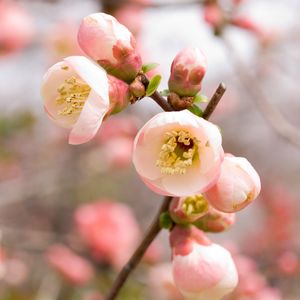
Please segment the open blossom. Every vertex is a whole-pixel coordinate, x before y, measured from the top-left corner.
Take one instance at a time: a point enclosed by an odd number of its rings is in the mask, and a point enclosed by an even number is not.
[[[225,213],[217,210],[211,206],[209,206],[208,211],[204,216],[196,220],[193,224],[198,228],[206,232],[212,232],[217,233],[222,232],[230,228],[235,222],[235,213]]]
[[[63,276],[63,278],[73,284],[77,285],[81,285],[85,284],[91,280],[94,274],[93,268],[89,262],[83,258],[79,256],[74,253],[68,248],[66,246],[57,244],[50,247],[47,252],[46,255],[47,260],[52,267]]]
[[[226,154],[221,167],[221,174],[216,184],[204,194],[205,196],[211,204],[217,209],[224,212],[235,212],[241,210],[253,201],[259,194],[261,187],[260,179],[258,174],[248,160],[242,157],[235,157],[229,154]]]
[[[78,41],[80,46],[85,53],[97,62],[111,74],[127,82],[131,82],[140,70],[142,65],[141,57],[137,52],[135,39],[130,31],[116,20],[113,16],[103,13],[95,13],[84,18],[80,26],[78,34]]]
[[[213,124],[203,119],[196,116],[187,110],[176,112],[167,112],[159,113],[146,123],[136,136],[134,145],[133,162],[137,171],[147,186],[155,192],[163,195],[178,196],[187,196],[200,193],[208,189],[215,183],[219,176],[220,166],[223,159],[223,150],[221,144],[221,135],[217,127]]]
[[[22,49],[30,43],[33,37],[34,33],[33,21],[29,14],[18,4],[14,1],[0,1],[0,56],[12,53]]]
[[[60,126],[72,129],[69,138],[69,144],[79,144],[84,143],[93,138],[100,126],[105,116],[119,110],[128,104],[127,97],[128,88],[125,83],[112,76],[108,77],[105,70],[95,64],[84,56],[72,56],[66,58],[62,61],[55,64],[48,70],[43,79],[42,88],[41,92],[44,99],[44,108],[50,119]]]
[[[206,59],[204,55],[199,48],[186,48],[179,52],[172,63],[171,68],[171,73],[168,84],[169,86],[169,90],[181,96],[194,96],[200,91],[201,87],[201,83],[206,71],[207,65]]]
[[[172,248],[173,260],[172,259],[174,281],[176,286],[181,292],[187,300],[220,300],[224,296],[232,291],[236,286],[238,282],[237,270],[230,254],[225,248],[211,242],[204,234],[204,233],[193,226],[187,227],[182,227],[176,226],[171,233],[170,240]]]
[[[80,206],[75,213],[75,221],[80,235],[90,248],[94,257],[100,261],[112,264],[118,270],[127,260],[133,252],[139,239],[140,233],[138,225],[130,209],[126,205],[106,200],[93,203]]]
[[[178,198],[180,197],[173,198],[171,202],[169,207],[169,211],[170,215],[174,221],[178,224],[186,224],[191,223],[195,221],[203,216],[208,212],[209,206],[208,202],[201,194],[193,196],[185,197]]]

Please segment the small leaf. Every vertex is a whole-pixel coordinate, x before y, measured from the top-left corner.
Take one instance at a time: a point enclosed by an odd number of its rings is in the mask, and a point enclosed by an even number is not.
[[[150,81],[146,91],[146,96],[151,96],[157,89],[160,83],[162,77],[160,76],[162,75],[155,75]]]
[[[144,73],[146,73],[154,69],[158,66],[160,65],[157,63],[147,63],[149,64],[144,64],[142,67],[143,74]]]
[[[203,113],[203,112],[199,106],[198,106],[194,104],[187,109],[192,112],[194,114],[200,117],[202,117]]]
[[[194,101],[192,102],[197,103],[204,103],[208,102],[208,97],[204,95],[200,94],[198,94],[194,97]]]
[[[166,229],[171,229],[173,225],[173,221],[170,216],[169,213],[165,212],[160,215],[160,227]]]
[[[165,97],[169,95],[170,95],[170,91],[167,89],[164,90],[159,92],[161,96],[165,96]]]

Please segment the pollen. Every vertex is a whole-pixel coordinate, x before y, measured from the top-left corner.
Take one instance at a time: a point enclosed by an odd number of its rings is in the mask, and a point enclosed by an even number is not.
[[[192,165],[194,160],[198,159],[198,147],[199,141],[188,132],[189,131],[183,130],[177,131],[165,132],[165,139],[160,151],[158,160],[156,162],[156,166],[160,168],[162,174],[171,175],[186,174],[187,168]]]
[[[64,105],[62,109],[58,111],[58,115],[63,115],[63,116],[75,114],[79,114],[80,113],[91,90],[91,88],[85,82],[78,78],[73,76],[64,81],[64,83],[58,87],[57,92],[58,90],[59,96],[55,100],[56,104],[61,106]]]
[[[187,196],[184,200],[183,205],[182,203],[182,208],[187,215],[200,214],[208,211],[209,205],[207,200],[200,194],[197,195],[188,197]]]

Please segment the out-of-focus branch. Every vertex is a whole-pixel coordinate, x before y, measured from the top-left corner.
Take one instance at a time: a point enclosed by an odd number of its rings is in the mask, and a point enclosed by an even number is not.
[[[152,242],[161,231],[160,222],[160,215],[168,210],[170,202],[173,197],[165,197],[163,202],[152,223],[145,234],[144,238],[141,243],[127,263],[118,275],[106,299],[107,300],[114,300],[118,295],[121,289],[129,276],[141,260],[145,253],[148,248]],[[222,82],[218,87],[207,106],[203,114],[203,118],[208,119],[212,114],[223,95],[226,89],[224,84]],[[152,95],[152,100],[154,94],[156,99],[154,99],[156,102],[168,104],[165,99],[157,92]],[[163,104],[159,106],[163,108]],[[165,109],[167,111],[171,111],[169,109]]]
[[[258,109],[262,115],[268,122],[272,127],[276,133],[290,143],[300,148],[300,130],[292,125],[287,120],[277,108],[269,101],[256,76],[250,72],[243,62],[238,56],[229,42],[224,38],[224,42],[226,47],[228,51],[228,55],[232,63],[234,69],[238,75],[239,80],[242,85],[247,91],[251,96],[253,101]]]

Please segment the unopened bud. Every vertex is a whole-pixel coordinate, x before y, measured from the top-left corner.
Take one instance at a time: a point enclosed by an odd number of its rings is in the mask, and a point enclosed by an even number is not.
[[[168,83],[170,92],[176,93],[180,96],[195,96],[201,89],[201,83],[206,71],[207,64],[206,59],[203,53],[197,48],[186,48],[177,54],[172,64],[171,69],[171,74]]]
[[[84,18],[80,26],[78,34],[78,41],[80,46],[85,53],[100,64],[110,74],[127,82],[131,82],[140,70],[142,64],[140,55],[136,52],[136,44],[135,39],[130,31],[124,26],[117,21],[114,17],[104,13],[95,13]]]
[[[134,80],[130,85],[130,91],[134,97],[139,98],[145,96],[146,92],[146,90],[144,84],[143,85],[141,76],[137,76]]]

